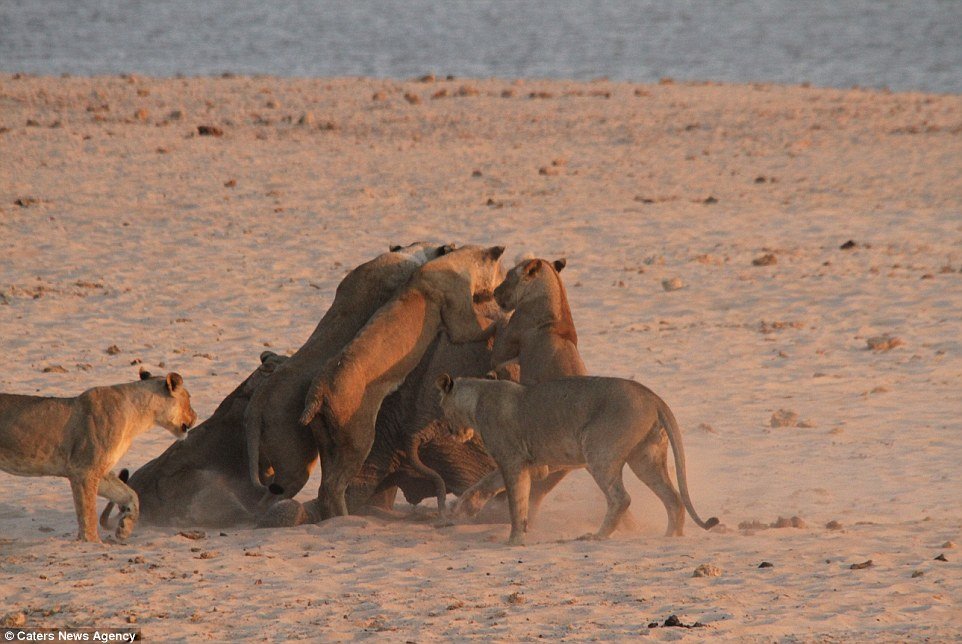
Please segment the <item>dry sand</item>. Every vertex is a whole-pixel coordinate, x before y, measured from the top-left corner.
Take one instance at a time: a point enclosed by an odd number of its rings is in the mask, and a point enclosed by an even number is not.
[[[664,510],[630,473],[626,477],[643,530],[599,543],[572,540],[601,521],[603,500],[586,475],[571,476],[548,500],[525,548],[506,547],[507,525],[489,522],[436,530],[429,522],[350,517],[288,530],[224,530],[193,541],[173,530],[141,526],[126,545],[78,544],[67,481],[0,476],[0,615],[34,626],[128,626],[153,639],[385,638],[391,640],[700,638],[855,641],[947,640],[962,637],[962,551],[943,544],[962,541],[962,408],[962,97],[756,85],[453,81],[97,78],[1,77],[0,88],[0,391],[71,396],[90,386],[135,379],[137,365],[182,372],[202,418],[250,371],[264,347],[291,353],[308,336],[347,269],[394,244],[420,239],[507,244],[509,258],[524,252],[569,259],[564,275],[589,372],[637,378],[667,399],[684,428],[693,503],[703,516],[718,515],[727,528],[666,539]],[[136,442],[120,466],[136,467],[163,451],[171,438],[157,429]],[[867,340],[888,333],[902,342],[889,350],[869,350]],[[705,628],[647,628],[673,615]],[[766,528],[779,517],[801,516],[805,527]],[[718,577],[692,577],[701,563],[721,569]],[[198,136],[201,124],[218,127],[223,136]],[[300,497],[316,493],[316,476]]]

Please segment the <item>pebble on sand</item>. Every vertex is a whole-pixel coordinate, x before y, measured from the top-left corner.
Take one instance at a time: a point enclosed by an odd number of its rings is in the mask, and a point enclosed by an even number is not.
[[[678,277],[672,277],[674,278],[666,279],[662,280],[662,286],[665,291],[669,292],[681,289],[685,286],[684,282]]]
[[[721,576],[722,570],[718,567],[711,564],[700,564],[694,571],[692,575],[694,577],[716,577]]]

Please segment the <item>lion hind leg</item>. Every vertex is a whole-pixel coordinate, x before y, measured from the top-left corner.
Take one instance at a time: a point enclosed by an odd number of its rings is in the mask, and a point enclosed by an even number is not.
[[[652,445],[641,445],[634,450],[629,457],[628,464],[635,475],[654,492],[664,505],[668,518],[668,525],[666,531],[666,536],[682,536],[685,516],[685,510],[679,493],[673,485],[668,471],[666,447],[663,443]]]
[[[69,479],[78,523],[78,540],[90,542],[99,543],[100,539],[97,528],[96,500],[98,484],[97,479],[91,475]]]
[[[630,504],[631,500],[624,486],[622,477],[623,461],[616,464],[593,464],[589,461],[587,469],[606,497],[607,509],[604,519],[598,530],[592,537],[596,539],[605,539],[609,537],[619,524]]]
[[[110,471],[99,481],[97,494],[116,504],[120,510],[120,514],[115,534],[118,539],[125,539],[129,537],[139,518],[139,500],[135,491],[124,483],[119,477]]]

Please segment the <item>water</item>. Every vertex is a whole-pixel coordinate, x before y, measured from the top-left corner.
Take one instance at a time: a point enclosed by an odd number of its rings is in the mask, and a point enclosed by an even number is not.
[[[608,78],[649,83],[667,75],[680,80],[761,81],[842,87],[861,86],[962,94],[962,2],[955,0],[721,0],[696,2],[677,0],[557,0],[549,2],[510,0],[330,0],[282,2],[247,0],[0,0],[0,70],[50,74],[100,75],[130,72],[151,75],[209,75],[227,72],[289,76],[364,76],[406,78],[430,72],[478,77]]]

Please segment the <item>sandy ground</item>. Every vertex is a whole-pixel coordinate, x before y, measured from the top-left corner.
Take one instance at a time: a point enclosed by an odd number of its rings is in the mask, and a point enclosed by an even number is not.
[[[135,379],[138,365],[183,373],[202,418],[250,371],[264,347],[292,353],[314,328],[346,270],[395,244],[421,239],[508,245],[508,259],[524,252],[569,259],[565,277],[585,362],[592,373],[638,378],[668,400],[684,429],[693,502],[702,516],[718,515],[725,526],[706,533],[688,522],[685,538],[664,538],[665,511],[629,471],[626,477],[643,530],[599,543],[573,540],[599,523],[604,502],[588,476],[571,476],[548,500],[525,548],[506,547],[507,525],[488,522],[436,530],[424,506],[407,523],[352,517],[286,530],[214,530],[198,541],[143,525],[124,546],[75,543],[75,521],[66,480],[0,476],[0,617],[29,626],[131,626],[153,639],[622,639],[638,636],[664,640],[710,637],[751,641],[943,641],[962,637],[962,517],[962,407],[962,97],[754,85],[443,81],[98,78],[0,78],[0,391],[71,396],[90,386]],[[120,465],[135,468],[163,451],[171,437],[156,429],[137,441]],[[867,341],[887,333],[902,342],[890,350],[869,350]],[[779,409],[798,414],[794,426],[770,426]],[[673,615],[700,628],[648,627]],[[718,577],[692,577],[701,563],[721,569]],[[765,528],[795,515],[804,527]],[[201,124],[218,127],[223,136],[198,136]],[[316,477],[300,496],[316,494]]]

